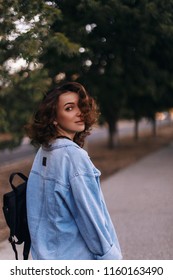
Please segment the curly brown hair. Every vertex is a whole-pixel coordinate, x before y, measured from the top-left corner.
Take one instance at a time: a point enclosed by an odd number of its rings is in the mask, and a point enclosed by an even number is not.
[[[57,105],[60,95],[67,92],[73,92],[78,94],[79,98],[78,105],[81,111],[83,119],[85,123],[85,130],[81,132],[76,133],[73,141],[83,148],[85,137],[90,134],[91,129],[93,124],[97,121],[99,113],[98,108],[96,104],[94,99],[92,98],[81,84],[76,82],[68,82],[63,85],[59,87],[56,87],[48,92],[44,97],[38,108],[37,112],[34,115],[30,123],[25,126],[25,129],[27,134],[31,140],[32,144],[38,146],[40,145],[49,146],[51,141],[57,138],[57,131],[56,127],[53,123],[56,118],[57,114]]]

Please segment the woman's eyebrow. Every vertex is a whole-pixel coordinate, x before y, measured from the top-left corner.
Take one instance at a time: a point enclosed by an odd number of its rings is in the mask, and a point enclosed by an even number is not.
[[[68,102],[63,105],[65,106],[70,104],[71,105],[75,104],[75,102],[74,102]]]

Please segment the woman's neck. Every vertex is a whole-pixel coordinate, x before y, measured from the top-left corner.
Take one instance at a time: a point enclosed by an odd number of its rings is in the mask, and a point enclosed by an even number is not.
[[[59,138],[63,138],[68,139],[72,141],[74,140],[69,137],[64,135],[60,135],[58,136],[56,137]]]

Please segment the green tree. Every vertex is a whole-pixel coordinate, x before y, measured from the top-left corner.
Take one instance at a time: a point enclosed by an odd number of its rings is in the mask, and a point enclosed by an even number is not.
[[[130,80],[129,93],[127,99],[127,106],[132,112],[132,117],[135,119],[136,123],[135,137],[138,138],[138,132],[137,125],[140,119],[145,116],[151,120],[153,124],[153,134],[156,135],[156,128],[155,115],[158,110],[166,110],[173,106],[172,99],[172,72],[173,68],[171,63],[172,53],[171,47],[173,38],[173,19],[171,11],[173,6],[173,1],[145,1],[145,5],[140,11],[140,22],[138,25],[141,34],[138,38],[138,43],[135,49],[135,54],[133,58],[133,63],[129,66],[133,66],[135,61],[135,72],[131,68],[129,72],[133,75],[129,75]]]
[[[51,28],[52,24],[57,18],[61,18],[61,12],[56,6],[56,9],[53,2],[38,0],[24,1],[16,0],[14,1],[0,1],[0,7],[1,15],[0,20],[1,24],[0,43],[0,61],[2,65],[0,69],[1,78],[0,89],[1,87],[0,98],[1,102],[0,109],[1,113],[0,124],[0,132],[8,131],[13,134],[14,145],[20,143],[24,133],[23,127],[26,123],[35,106],[40,100],[45,92],[52,83],[52,80],[48,70],[44,66],[40,59],[41,56],[49,46],[54,46],[58,55],[62,54],[66,57],[72,56],[76,53],[78,53],[79,46],[71,41],[62,32],[54,32]],[[14,65],[14,62],[18,62],[21,58],[25,63],[23,66],[17,69],[13,69]]]
[[[169,108],[173,105],[172,90],[172,63],[173,17],[171,12],[173,7],[173,1],[150,0],[73,0],[69,1],[65,0],[45,1],[41,0],[23,1],[16,0],[7,2],[3,1],[3,13],[1,18],[2,28],[0,48],[1,73],[3,73],[1,97],[3,107],[0,108],[2,115],[1,126],[7,129],[14,127],[13,131],[19,131],[22,123],[29,114],[33,106],[41,97],[43,91],[53,83],[59,83],[62,79],[82,81],[92,94],[97,97],[104,118],[109,126],[109,146],[113,148],[114,140],[117,130],[117,122],[125,109],[130,115],[137,122],[144,116],[154,120],[156,111]],[[13,105],[17,102],[19,91],[25,97],[20,106],[24,112],[17,115],[19,127],[11,126],[11,121],[14,121],[14,113],[11,112],[12,120],[8,122],[6,118],[9,104],[13,93],[14,103],[10,110],[19,110],[18,105]],[[21,57],[26,60],[27,66],[16,73],[10,74],[7,62],[10,58],[17,59]],[[28,24],[28,29],[22,32],[17,29],[16,21],[21,23]],[[137,135],[137,124],[136,126],[136,137]],[[4,103],[7,109],[4,110]]]
[[[113,146],[114,135],[117,131],[116,126],[117,122],[120,117],[125,106],[131,111],[131,115],[136,122],[136,138],[138,134],[137,124],[142,117],[147,117],[155,123],[155,113],[166,105],[166,99],[171,101],[172,83],[171,77],[172,71],[171,59],[172,33],[172,0],[167,3],[164,1],[129,0],[119,1],[107,0],[109,1],[97,0],[65,1],[55,1],[62,13],[62,18],[55,21],[52,27],[54,31],[60,30],[72,40],[82,46],[80,57],[75,57],[67,61],[59,59],[59,64],[65,71],[67,79],[72,79],[77,77],[79,81],[83,81],[97,97],[103,115],[109,126],[109,147]],[[54,69],[54,64],[52,64],[50,69]]]
[[[67,80],[77,78],[77,80],[85,83],[90,90],[91,93],[97,97],[103,115],[109,126],[109,131],[110,135],[109,142],[109,146],[113,146],[113,137],[116,130],[116,125],[122,105],[124,101],[124,91],[121,85],[121,81],[123,73],[119,46],[117,43],[117,29],[120,34],[120,25],[116,21],[119,8],[117,2],[118,1],[71,1],[55,1],[62,13],[62,19],[57,19],[53,26],[54,32],[60,30],[73,41],[81,45],[80,52],[80,56],[71,58],[66,61],[58,57],[59,66],[66,70],[65,71]],[[43,56],[43,61],[48,61],[47,56]],[[55,68],[55,62],[51,66],[51,70]],[[50,70],[50,65],[47,66]]]

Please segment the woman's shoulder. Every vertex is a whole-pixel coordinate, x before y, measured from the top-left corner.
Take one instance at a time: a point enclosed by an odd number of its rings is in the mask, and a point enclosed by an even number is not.
[[[86,175],[93,176],[100,176],[101,172],[95,167],[86,150],[78,146],[74,145],[75,146],[68,146],[67,148],[69,155],[70,162],[71,162],[73,166],[76,171],[76,174]]]
[[[70,156],[77,159],[78,158],[82,160],[83,158],[84,160],[89,158],[88,153],[88,152],[76,144],[77,143],[72,142],[75,144],[66,146],[66,148]]]
[[[57,147],[57,142],[56,140],[56,145],[53,146],[60,149],[57,149],[58,156],[60,153],[62,157],[60,157],[62,162],[66,161],[66,166],[71,174],[77,174],[95,176],[95,175],[100,176],[100,172],[94,165],[88,154],[88,153],[85,149],[80,147],[79,145],[72,141],[65,139],[62,140],[58,142],[58,146]]]
[[[66,157],[70,159],[74,159],[76,163],[79,161],[85,161],[89,159],[89,157],[87,151],[82,148],[76,143],[68,139],[61,138],[63,139],[57,139],[52,142],[49,147],[43,147],[43,150],[50,152],[56,157],[57,155],[59,159],[62,155],[62,157]]]

